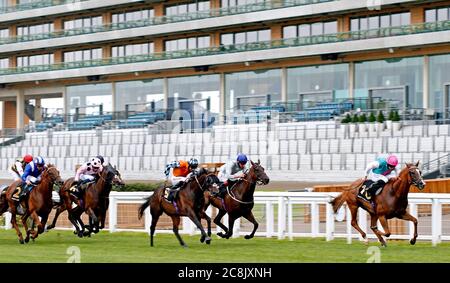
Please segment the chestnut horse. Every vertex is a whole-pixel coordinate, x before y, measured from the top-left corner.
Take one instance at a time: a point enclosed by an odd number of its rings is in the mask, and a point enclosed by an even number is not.
[[[26,238],[24,239],[16,221],[17,208],[16,206],[17,202],[11,199],[16,189],[21,183],[21,181],[15,181],[7,188],[5,194],[2,194],[0,200],[0,215],[7,211],[8,207],[12,215],[11,222],[18,236],[20,244],[23,244],[28,242],[30,238],[30,233],[33,240],[39,236],[37,235],[43,233],[46,222],[53,206],[52,193],[54,184],[61,185],[63,182],[57,169],[54,165],[49,164],[43,171],[41,177],[41,181],[28,195],[28,196],[22,199],[21,204],[25,211],[21,218],[26,234]],[[31,216],[35,224],[37,224],[37,232],[33,229],[29,230],[26,221],[29,216]]]
[[[141,219],[146,208],[150,206],[150,212],[152,216],[152,221],[150,229],[150,244],[153,248],[153,238],[158,220],[163,212],[170,216],[172,218],[173,226],[173,231],[182,247],[187,247],[178,232],[178,228],[181,216],[186,216],[190,218],[201,232],[201,237],[200,242],[210,244],[211,240],[211,220],[205,212],[204,193],[211,186],[219,181],[217,177],[213,174],[207,174],[207,171],[203,167],[196,173],[194,173],[192,178],[179,190],[178,195],[173,203],[166,200],[164,196],[165,190],[165,186],[156,189],[150,197],[146,198],[146,200],[140,207],[138,211],[138,218]],[[208,233],[207,235],[201,224],[200,218],[206,219],[208,226]]]
[[[109,204],[109,194],[113,184],[121,186],[124,184],[119,171],[114,167],[109,164],[103,168],[103,170],[98,181],[95,183],[89,184],[82,195],[81,200],[76,198],[70,194],[70,189],[73,185],[74,181],[73,177],[66,180],[59,193],[62,202],[57,206],[55,216],[51,224],[46,228],[49,230],[55,227],[58,217],[63,211],[68,210],[68,218],[75,228],[74,233],[81,237],[84,235],[90,235],[91,232],[99,233],[99,230],[104,228],[106,214]],[[86,212],[89,216],[90,225],[86,227],[81,219],[82,212]],[[78,204],[75,208],[72,208],[72,203]],[[85,232],[85,228],[88,228],[89,232]]]
[[[401,219],[414,222],[414,235],[410,242],[414,246],[418,235],[417,230],[417,219],[407,212],[408,200],[408,195],[411,185],[415,185],[418,189],[423,190],[425,186],[421,173],[418,167],[419,163],[411,164],[407,163],[405,167],[400,172],[398,178],[389,181],[380,194],[374,197],[375,204],[375,208],[369,203],[357,197],[359,188],[365,180],[360,179],[351,184],[349,189],[346,190],[330,202],[333,206],[335,214],[341,206],[346,202],[351,213],[351,224],[362,236],[367,243],[366,233],[358,226],[357,219],[358,208],[361,207],[369,213],[371,218],[371,228],[379,240],[382,246],[387,246],[385,241],[382,236],[389,237],[391,233],[388,226],[387,220],[395,217]],[[378,230],[377,225],[379,219],[385,233]]]
[[[231,189],[227,188],[227,193],[223,199],[213,196],[208,192],[205,193],[206,202],[204,211],[211,204],[220,210],[214,220],[214,223],[223,229],[225,233],[220,232],[216,235],[227,239],[232,236],[234,223],[236,219],[243,217],[245,218],[254,225],[253,230],[250,235],[245,235],[245,239],[252,239],[259,225],[252,212],[252,209],[254,205],[253,196],[256,185],[260,183],[265,185],[269,183],[269,178],[264,171],[264,169],[260,164],[260,160],[256,163],[250,161],[252,165],[245,174],[245,177],[233,184]],[[227,212],[229,224],[228,228],[220,222],[222,218]]]

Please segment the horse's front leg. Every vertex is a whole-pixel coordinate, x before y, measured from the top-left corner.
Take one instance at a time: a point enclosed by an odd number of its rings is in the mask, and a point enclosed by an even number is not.
[[[31,216],[34,222],[37,226],[37,231],[33,230],[31,232],[31,237],[33,240],[37,238],[38,236],[38,234],[42,233],[44,229],[42,228],[44,228],[41,222],[40,221],[39,217],[36,212],[37,211],[33,211],[31,214]]]
[[[387,245],[385,241],[382,236],[382,233],[379,231],[377,226],[378,216],[371,214],[371,227],[370,227],[379,240],[382,246],[387,247]]]
[[[207,235],[196,213],[192,210],[190,210],[187,215],[194,223],[201,232],[201,236],[202,235],[200,240],[202,243],[206,241],[207,245],[208,244],[212,241],[211,240],[210,236]]]
[[[384,230],[384,233],[380,231],[379,231],[381,235],[386,236],[384,237],[389,237],[391,234],[386,217],[384,216],[379,216],[379,219],[382,226]]]
[[[256,231],[259,225],[257,221],[255,219],[253,214],[251,210],[247,213],[247,214],[242,217],[246,218],[249,222],[253,223],[254,226],[252,231],[251,234],[247,235],[245,235],[244,239],[249,239],[253,238]]]
[[[416,240],[418,236],[417,228],[418,222],[418,220],[413,216],[407,212],[404,213],[406,214],[404,214],[399,217],[398,218],[409,221],[412,221],[414,224],[414,233],[413,237],[410,241],[410,244],[413,245],[416,243]]]
[[[226,233],[228,233],[228,229],[225,225],[221,223],[221,220],[226,213],[226,211],[221,209],[219,209],[219,211],[215,218],[214,218],[213,222],[218,226],[224,231],[224,233],[220,232],[217,233],[218,236],[224,238]]]
[[[57,220],[59,216],[62,212],[66,210],[66,208],[65,204],[61,204],[63,205],[58,206],[56,210],[55,215],[51,224],[49,225],[47,225],[46,229],[49,230],[53,229],[56,225]],[[70,212],[68,209],[68,213],[70,216]]]
[[[30,238],[31,230],[29,229],[28,228],[27,220],[29,216],[28,212],[27,214],[26,212],[21,218],[22,224],[26,232],[25,243],[28,243]]]

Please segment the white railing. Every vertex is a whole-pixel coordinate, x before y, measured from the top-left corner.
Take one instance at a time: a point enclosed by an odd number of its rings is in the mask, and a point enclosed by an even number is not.
[[[254,236],[285,238],[292,239],[296,237],[325,237],[327,241],[337,238],[345,238],[349,244],[354,239],[362,239],[351,225],[350,210],[344,205],[345,215],[338,222],[329,201],[339,193],[291,192],[255,192],[255,206],[253,210],[260,227]],[[443,205],[450,209],[450,194],[413,193],[409,195],[409,213],[419,219],[419,240],[431,241],[433,245],[450,240],[450,215],[443,214]],[[110,192],[109,223],[105,229],[111,232],[125,231],[148,232],[151,222],[150,208],[145,209],[144,218],[144,226],[140,228],[121,228],[118,224],[119,204],[137,204],[131,214],[137,216],[137,206],[143,203],[145,198],[151,195],[151,192]],[[360,208],[358,218],[360,227],[367,232],[368,238],[376,239],[376,237],[368,227],[368,220],[367,213]],[[182,228],[178,231],[182,234],[200,234],[195,226],[187,217],[183,217]],[[253,225],[244,225],[240,220],[236,220],[234,230],[234,237],[247,234],[252,231]],[[404,234],[392,234],[390,239],[402,239],[409,240],[412,236],[414,227],[412,222],[408,222],[408,228]],[[428,213],[419,214],[418,206],[432,206]],[[172,233],[172,228],[160,229],[160,222],[157,226],[156,233]],[[6,213],[6,226],[0,227],[8,229],[12,228],[9,224],[10,216]],[[207,212],[210,217],[216,208],[209,207]],[[226,215],[223,222],[228,226]],[[220,227],[216,227],[216,232],[221,231]],[[381,231],[383,228],[378,224]]]

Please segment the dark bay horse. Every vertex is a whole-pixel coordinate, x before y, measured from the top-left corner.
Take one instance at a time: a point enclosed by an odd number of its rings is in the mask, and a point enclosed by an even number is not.
[[[175,205],[164,198],[165,186],[161,187],[155,190],[151,196],[147,198],[145,202],[140,207],[138,213],[139,220],[141,219],[146,208],[150,206],[150,212],[152,217],[152,221],[150,229],[150,245],[153,246],[153,238],[158,220],[163,212],[172,218],[173,226],[173,231],[182,247],[187,247],[178,232],[181,216],[186,216],[190,218],[201,232],[201,237],[200,242],[210,244],[211,240],[211,220],[205,212],[204,191],[209,189],[209,187],[218,182],[218,178],[213,174],[207,174],[206,170],[202,168],[198,173],[194,174],[190,181],[188,181],[186,185],[179,190],[178,196],[175,200]],[[208,233],[207,235],[201,224],[200,219],[202,218],[206,219],[208,226]]]
[[[57,206],[55,216],[51,225],[47,226],[48,230],[55,227],[58,217],[63,211],[68,210],[68,218],[77,230],[73,232],[80,237],[84,235],[90,235],[91,231],[97,233],[99,230],[104,228],[106,214],[109,204],[109,194],[113,185],[123,186],[124,183],[118,170],[109,164],[104,167],[104,168],[97,182],[88,185],[80,199],[75,198],[70,192],[71,187],[74,185],[74,179],[73,177],[66,180],[59,193],[62,202]],[[86,212],[89,216],[89,226],[85,226],[81,218],[82,212]],[[72,203],[78,204],[75,208],[72,208]],[[86,227],[89,232],[84,232]]]
[[[361,207],[369,213],[371,218],[371,228],[379,240],[383,247],[387,245],[382,236],[389,237],[391,233],[388,226],[387,219],[396,218],[414,222],[414,235],[410,242],[414,246],[418,235],[417,230],[417,219],[407,212],[408,200],[408,195],[411,185],[415,186],[420,190],[424,190],[425,184],[422,178],[421,173],[418,167],[419,161],[415,164],[411,164],[407,163],[405,167],[400,172],[398,178],[389,181],[380,194],[374,197],[375,204],[375,209],[367,202],[357,197],[359,188],[364,180],[360,179],[351,184],[349,188],[331,201],[335,214],[345,202],[348,206],[352,216],[351,224],[362,236],[367,243],[366,233],[358,226],[357,219],[358,208]],[[378,230],[377,225],[379,219],[385,233]]]
[[[6,193],[1,195],[0,204],[0,215],[5,212],[9,208],[12,215],[11,223],[15,229],[21,244],[29,241],[30,235],[33,240],[39,236],[37,235],[43,233],[46,222],[53,206],[52,193],[54,184],[61,185],[63,182],[57,169],[54,165],[49,164],[43,171],[41,177],[41,182],[37,185],[36,185],[28,196],[21,201],[21,205],[25,209],[25,213],[21,216],[22,223],[26,232],[26,238],[24,239],[16,221],[17,210],[16,203],[12,198],[16,188],[21,184],[21,181],[15,181],[6,189]],[[26,221],[30,215],[37,226],[37,232],[33,229],[29,230]]]
[[[259,225],[252,212],[252,209],[254,205],[253,196],[256,185],[260,183],[265,185],[269,183],[269,178],[264,171],[264,169],[260,164],[260,160],[256,163],[250,161],[252,166],[250,168],[246,173],[244,178],[236,182],[232,187],[227,189],[227,193],[223,199],[211,196],[209,192],[205,192],[205,211],[209,204],[211,204],[220,210],[214,220],[214,223],[223,229],[225,233],[220,232],[216,235],[227,239],[232,236],[234,223],[236,219],[243,217],[245,218],[254,225],[253,230],[250,235],[245,235],[245,239],[252,239]],[[228,228],[220,222],[222,218],[227,212],[229,217],[228,219],[229,223]]]

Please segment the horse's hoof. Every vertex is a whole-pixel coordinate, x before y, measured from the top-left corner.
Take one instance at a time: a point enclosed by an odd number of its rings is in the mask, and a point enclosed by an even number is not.
[[[27,243],[29,242],[29,237],[25,238],[24,242]]]
[[[203,236],[200,238],[200,242],[203,243],[205,242],[205,238],[207,238]]]
[[[79,238],[82,238],[83,236],[83,232],[82,231],[78,231],[80,232],[76,233]]]
[[[183,248],[187,248],[189,247],[185,244],[183,244],[182,246]]]
[[[392,233],[389,233],[385,234],[385,237],[389,237],[391,234]]]
[[[221,232],[218,232],[217,235],[218,236],[222,238],[225,238],[225,234]]]
[[[207,237],[205,241],[207,245],[208,243],[208,246],[211,242],[211,238],[209,237]]]
[[[410,242],[411,245],[415,245],[416,241],[416,239],[411,239]]]
[[[46,225],[46,230],[50,230],[54,228],[54,226],[52,225],[48,225],[47,227]]]
[[[245,239],[249,239],[253,238],[253,237],[249,235],[245,235],[244,237]]]
[[[20,244],[24,244],[24,240],[23,239],[19,239]]]
[[[76,231],[73,231],[73,235],[74,233],[75,235],[80,233]]]
[[[386,242],[382,242],[381,245],[383,247],[387,248],[387,246]]]

